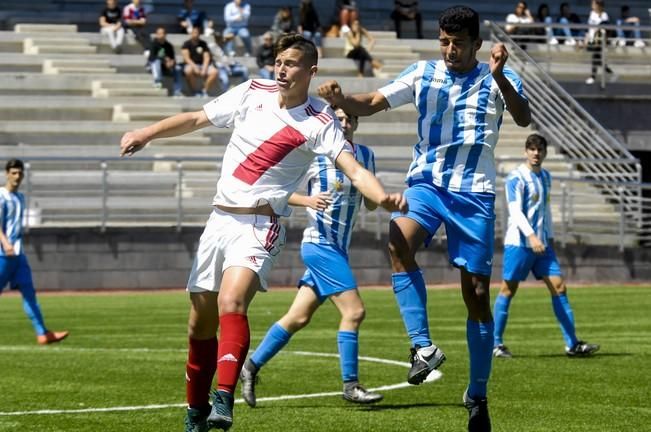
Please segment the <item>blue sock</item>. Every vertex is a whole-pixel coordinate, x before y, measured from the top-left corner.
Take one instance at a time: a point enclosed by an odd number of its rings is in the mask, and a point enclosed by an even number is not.
[[[263,366],[281,350],[289,341],[292,335],[279,324],[276,321],[270,328],[262,341],[250,358],[254,365],[259,368]]]
[[[37,335],[43,335],[47,332],[39,305],[36,298],[36,294],[33,286],[31,285],[20,285],[19,287],[23,300],[23,309],[30,320]]]
[[[555,315],[560,325],[561,329],[566,345],[571,348],[578,342],[575,331],[575,327],[573,313],[566,294],[562,294],[557,296],[552,296],[552,304]]]
[[[337,336],[337,340],[340,359],[340,365],[343,382],[356,381],[358,380],[358,333],[351,331],[338,331]]]
[[[417,345],[424,347],[432,345],[429,330],[427,311],[427,294],[425,284],[421,270],[416,271],[395,273],[392,276],[393,289],[406,330],[413,346]]]
[[[487,385],[491,370],[492,362],[492,357],[494,326],[493,321],[486,323],[467,320],[467,339],[470,362],[470,383],[468,389],[468,395],[472,398],[485,398],[487,393]]]
[[[497,297],[495,301],[493,314],[494,318],[494,325],[495,329],[494,334],[494,346],[503,344],[503,335],[507,324],[508,318],[508,313],[512,297],[507,297],[500,294]]]

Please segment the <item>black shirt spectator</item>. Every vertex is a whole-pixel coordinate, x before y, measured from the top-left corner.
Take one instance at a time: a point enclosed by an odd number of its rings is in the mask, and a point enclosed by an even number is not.
[[[114,8],[105,7],[100,15],[105,18],[106,23],[110,24],[114,24],[120,22],[122,13],[120,7],[116,4]]]
[[[300,13],[299,32],[307,32],[314,33],[320,31],[321,26],[318,15],[311,1],[303,1],[301,5]]]
[[[122,12],[118,5],[116,0],[106,0],[106,6],[102,11],[99,18],[100,32],[108,38],[112,49],[115,53],[120,53],[122,49],[122,45],[124,41],[125,29],[122,25]]]
[[[422,16],[419,10],[418,0],[394,0],[394,9],[391,15],[391,17],[394,22],[396,33],[398,38],[402,38],[401,27],[401,21],[415,21],[417,37],[421,40],[423,38],[422,27]]]
[[[195,41],[189,39],[182,45],[182,49],[188,49],[190,57],[194,63],[199,65],[203,63],[204,52],[208,52],[211,57],[210,51],[206,42],[200,39]]]
[[[256,61],[259,71],[260,76],[265,79],[274,79],[274,69],[275,61],[273,41],[273,36],[271,32],[266,32],[263,36],[263,43],[258,48],[256,55]]]

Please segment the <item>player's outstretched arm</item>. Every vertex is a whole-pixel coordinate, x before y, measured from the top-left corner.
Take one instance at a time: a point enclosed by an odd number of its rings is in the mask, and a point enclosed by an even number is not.
[[[383,208],[388,211],[399,211],[405,213],[409,210],[406,199],[399,193],[387,193],[384,188],[378,180],[372,173],[361,166],[349,152],[342,151],[336,159],[336,165],[346,176],[350,178],[352,183],[364,196]]]
[[[288,203],[293,206],[304,207],[313,209],[318,211],[322,211],[326,209],[332,202],[332,196],[330,192],[326,191],[327,192],[322,192],[316,195],[312,195],[310,196],[297,193],[293,193],[289,198]]]
[[[149,142],[157,138],[171,137],[186,134],[204,127],[208,126],[210,123],[204,111],[200,110],[195,112],[181,113],[167,118],[141,129],[130,131],[124,134],[121,140],[120,149],[120,156],[130,156],[143,148]]]
[[[489,66],[491,73],[503,96],[508,110],[518,126],[525,127],[531,123],[531,113],[528,101],[515,90],[502,71],[508,59],[508,52],[503,43],[497,43],[491,49],[491,57],[489,62]]]
[[[328,101],[331,105],[339,107],[349,114],[359,116],[368,116],[378,112],[389,108],[389,104],[385,97],[380,92],[376,91],[368,93],[361,93],[348,96],[344,95],[342,90],[338,82],[334,80],[328,80],[317,88],[318,95]]]

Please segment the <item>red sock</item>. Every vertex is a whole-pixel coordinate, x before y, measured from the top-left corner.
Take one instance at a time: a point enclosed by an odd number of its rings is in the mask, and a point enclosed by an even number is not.
[[[217,349],[217,337],[206,340],[200,340],[189,338],[189,347],[188,360],[186,364],[186,395],[189,406],[195,408],[203,408],[209,405],[209,395],[216,369]]]
[[[249,348],[250,338],[250,333],[247,315],[236,313],[228,313],[220,316],[220,330],[218,356],[217,364],[218,366],[218,389],[234,393],[238,378]]]

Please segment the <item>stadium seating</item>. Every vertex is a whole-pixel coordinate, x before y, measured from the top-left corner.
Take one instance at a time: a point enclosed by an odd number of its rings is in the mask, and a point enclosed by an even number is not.
[[[41,210],[43,224],[97,223],[98,209],[107,206],[112,222],[128,223],[133,215],[156,209],[150,221],[165,224],[176,215],[178,199],[184,204],[184,222],[202,224],[216,180],[215,169],[231,131],[211,128],[180,138],[160,140],[144,155],[171,158],[159,161],[141,160],[137,156],[126,162],[110,160],[116,156],[120,137],[126,131],[175,113],[198,109],[205,100],[194,98],[172,99],[166,89],[153,88],[137,44],[128,36],[124,55],[114,55],[91,23],[96,23],[96,3],[85,0],[60,2],[40,0],[23,9],[10,1],[0,20],[16,24],[15,31],[0,31],[0,111],[4,120],[0,125],[0,146],[4,157],[32,158],[40,156],[107,158],[108,175],[103,174],[97,163],[89,160],[75,162],[34,160],[31,164],[31,199]],[[439,57],[437,43],[430,40],[397,40],[391,31],[373,31],[379,41],[372,54],[384,62],[383,77],[357,79],[354,62],[343,57],[343,40],[327,38],[324,44],[325,57],[320,63],[320,71],[312,89],[324,80],[335,77],[348,92],[372,91],[416,59]],[[415,141],[415,110],[409,106],[361,120],[356,139],[375,148],[381,178],[393,189],[402,188],[402,177],[411,155],[408,149]],[[611,227],[620,221],[614,204],[607,202],[596,188],[578,182],[572,186],[572,222],[593,228],[594,236],[573,239],[580,242],[617,243]],[[497,159],[522,157],[524,140],[533,129],[516,127],[507,114],[496,153]],[[568,63],[553,63],[551,72],[562,79],[583,79],[588,61],[563,47],[554,47],[560,58],[566,58]],[[370,1],[364,3],[363,15],[369,28],[390,29],[386,22],[388,2]],[[557,176],[581,176],[562,155],[551,148],[545,167]],[[151,20],[155,24],[173,25],[178,1],[156,0],[156,11],[167,12],[166,18]],[[256,7],[259,23],[272,17],[280,2],[272,1]],[[560,229],[561,182],[555,181],[553,204],[558,233]],[[180,185],[174,158],[207,158],[185,164]],[[627,68],[621,78],[633,80],[645,79],[644,71]],[[542,61],[547,52],[543,45],[529,51],[534,58]],[[171,34],[168,38],[178,50],[187,35]],[[446,6],[423,1],[425,11],[432,14]],[[516,166],[518,162],[499,163],[500,171],[504,173]],[[506,14],[506,2],[491,10],[494,16]],[[112,193],[102,203],[101,191],[107,182]],[[254,58],[237,57],[255,72]],[[498,230],[503,223],[503,207],[498,199]],[[26,25],[18,19],[42,22],[43,26]],[[486,43],[479,54],[485,60],[490,49]],[[291,224],[302,223],[302,213],[298,212]],[[642,49],[621,54],[646,55]],[[58,25],[45,23],[78,22],[80,27],[68,24]],[[28,10],[32,7],[48,13],[38,15]],[[608,226],[609,236],[601,231]]]

